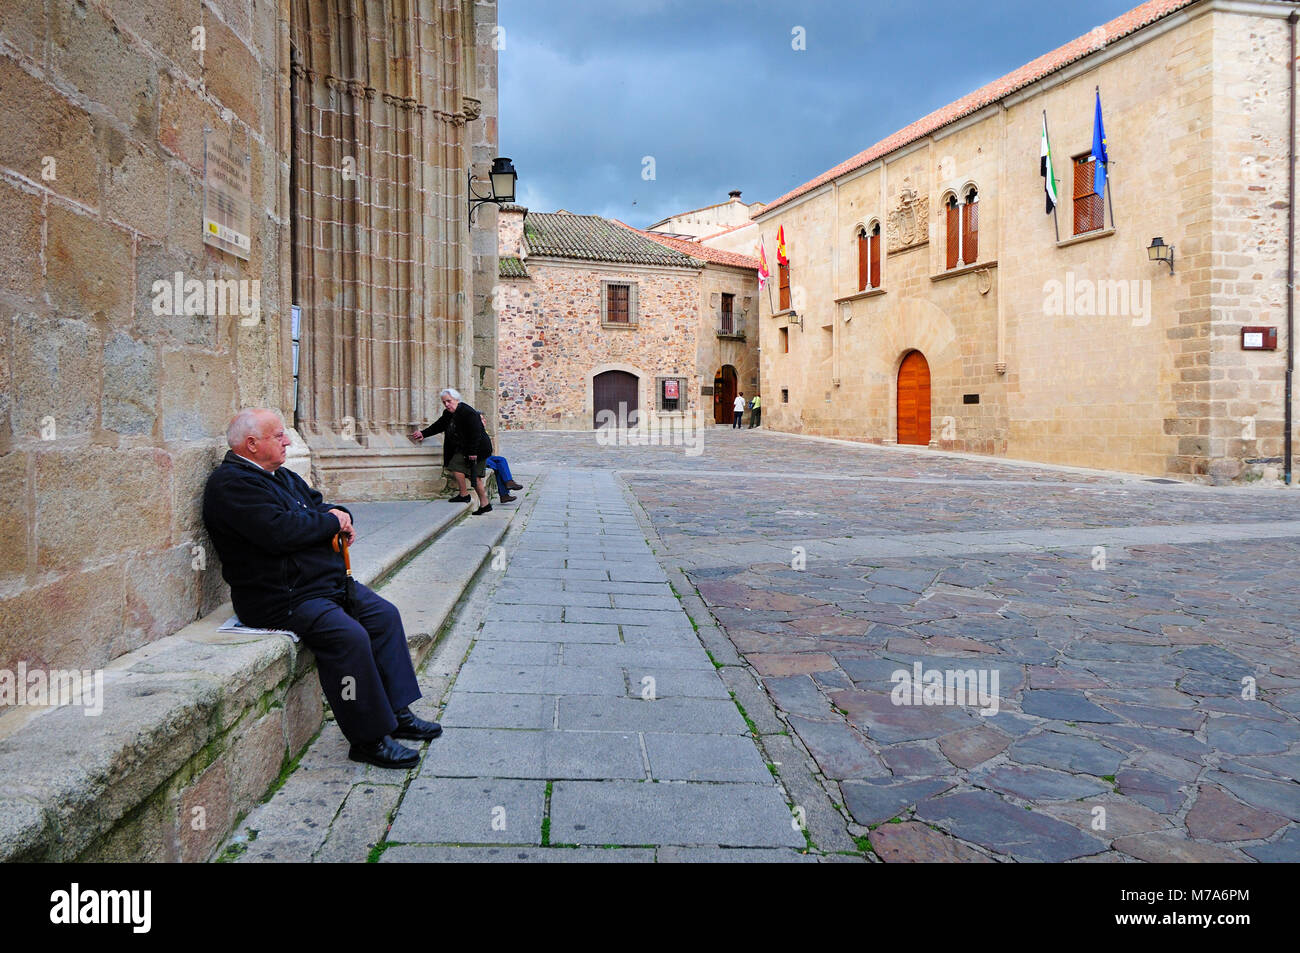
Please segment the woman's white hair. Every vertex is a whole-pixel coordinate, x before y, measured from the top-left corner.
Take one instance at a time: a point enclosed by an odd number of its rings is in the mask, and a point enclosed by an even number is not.
[[[228,444],[231,449],[237,449],[241,447],[249,436],[260,436],[262,424],[259,419],[261,415],[271,414],[283,425],[283,419],[277,411],[261,408],[245,408],[238,412],[228,426],[226,435]]]
[[[450,396],[454,399],[459,402],[463,399],[458,391],[453,388],[446,388],[439,392],[439,397],[440,401],[444,396]]]

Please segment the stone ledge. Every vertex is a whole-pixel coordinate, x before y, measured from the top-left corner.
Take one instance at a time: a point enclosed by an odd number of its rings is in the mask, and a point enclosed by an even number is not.
[[[216,631],[234,612],[229,602],[176,633],[114,660],[104,671],[103,714],[90,718],[78,707],[14,710],[0,720],[0,760],[6,767],[0,782],[0,861],[169,861],[206,859],[240,817],[258,801],[282,768],[319,732],[323,711],[312,652],[282,635],[252,636]],[[446,617],[510,522],[493,514],[457,528],[466,508],[442,503],[422,532],[402,526],[358,561],[355,574],[364,584],[380,579],[436,539],[437,556],[425,552],[411,562],[423,572],[456,553],[455,572],[443,572],[433,611],[425,611],[417,591],[395,576],[392,596],[411,617],[407,637],[417,664],[429,650]]]

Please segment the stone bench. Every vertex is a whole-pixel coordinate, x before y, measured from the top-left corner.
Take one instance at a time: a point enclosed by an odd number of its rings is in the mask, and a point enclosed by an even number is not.
[[[324,710],[312,652],[285,636],[217,632],[233,612],[228,602],[212,614],[171,635],[114,660],[104,670],[102,715],[89,716],[78,706],[12,709],[0,722],[0,861],[206,861],[246,812],[259,801],[320,729]],[[469,508],[439,502],[356,504],[360,540],[354,551],[354,575],[366,584],[375,584],[454,525]],[[445,614],[428,613],[409,620],[404,616],[416,665],[430,648]],[[474,544],[473,571],[457,578],[463,589],[496,541]],[[380,525],[367,541],[367,526]]]

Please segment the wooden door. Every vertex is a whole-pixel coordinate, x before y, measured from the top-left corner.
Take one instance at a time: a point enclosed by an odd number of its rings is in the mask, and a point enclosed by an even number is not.
[[[927,361],[919,351],[912,351],[906,355],[899,370],[897,389],[897,440],[898,444],[929,445],[931,433],[931,380]]]
[[[737,377],[735,368],[730,365],[724,365],[715,376],[714,383],[714,411],[716,424],[731,424],[733,420],[733,406],[737,393]]]
[[[602,411],[611,411],[617,426],[634,426],[637,422],[639,410],[639,397],[638,378],[631,373],[620,371],[610,371],[597,375],[593,380],[593,426],[598,427],[608,422],[608,414],[602,419]]]

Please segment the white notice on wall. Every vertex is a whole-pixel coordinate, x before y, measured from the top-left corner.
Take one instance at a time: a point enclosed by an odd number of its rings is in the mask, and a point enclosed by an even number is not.
[[[205,130],[203,234],[204,242],[245,260],[251,256],[251,190],[250,159],[229,137],[211,130]]]
[[[1243,335],[1243,348],[1263,348],[1264,344],[1262,332],[1245,332]]]

